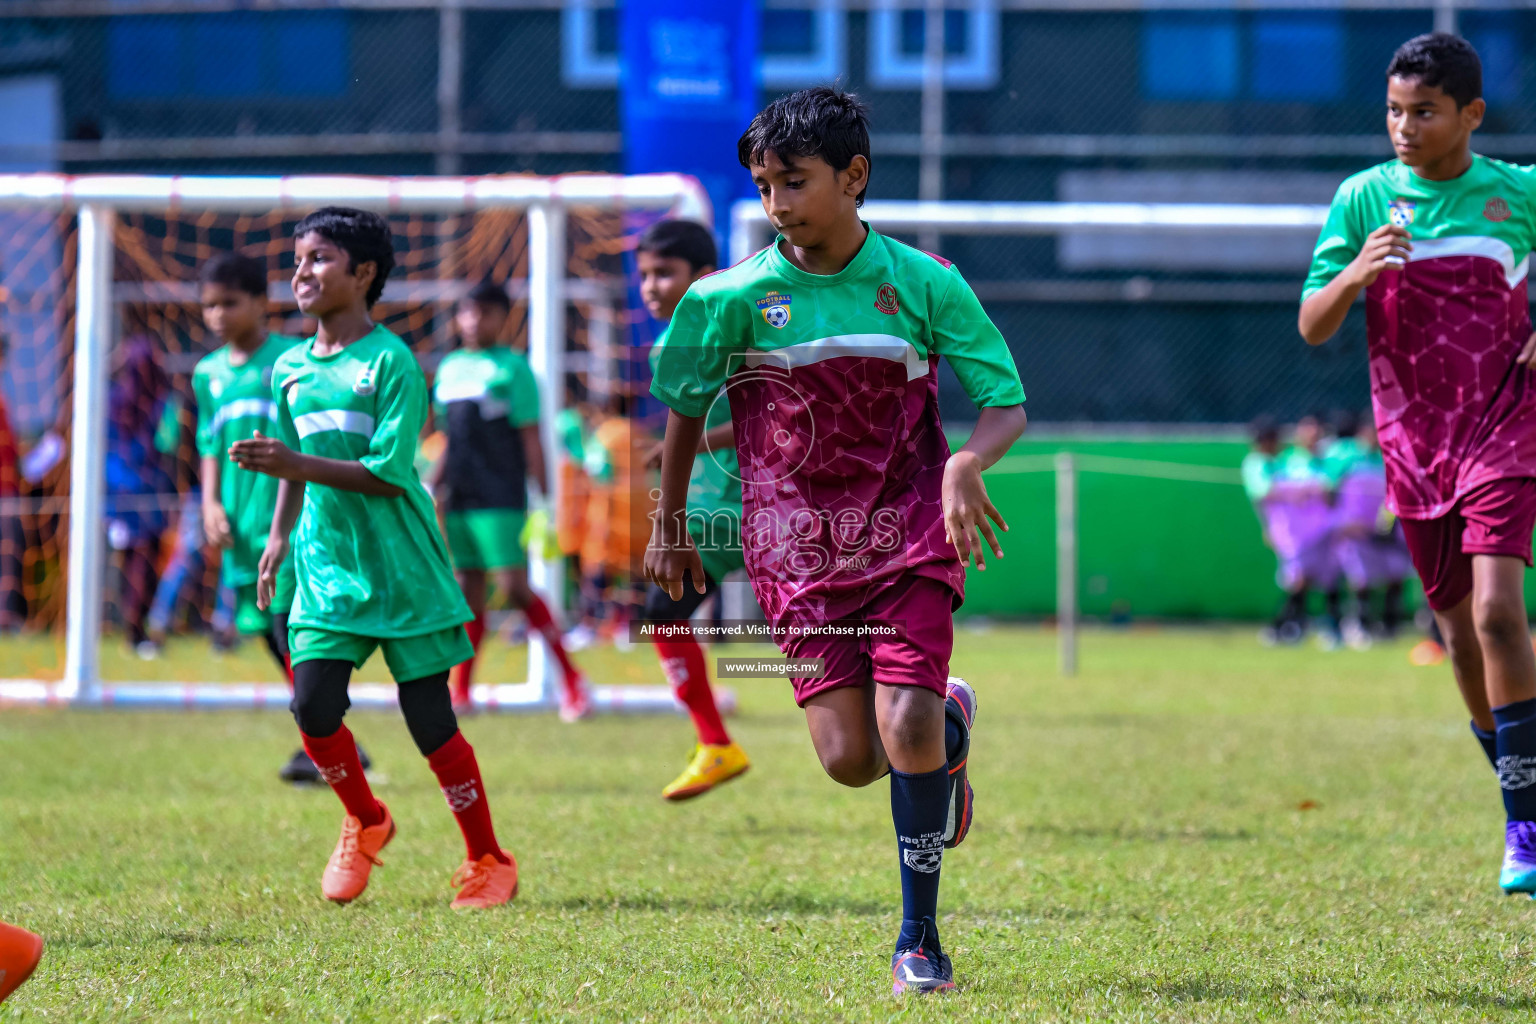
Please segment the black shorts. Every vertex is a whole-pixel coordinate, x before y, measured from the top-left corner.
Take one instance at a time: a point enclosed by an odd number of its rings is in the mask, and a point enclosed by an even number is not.
[[[704,577],[705,591],[701,594],[693,587],[691,576],[684,582],[682,598],[674,601],[662,587],[653,583],[648,590],[643,617],[644,621],[655,622],[676,622],[689,620],[704,602],[720,590],[719,583],[706,573]]]

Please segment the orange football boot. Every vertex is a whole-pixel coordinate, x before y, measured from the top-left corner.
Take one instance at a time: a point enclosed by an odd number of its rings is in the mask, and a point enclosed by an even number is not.
[[[0,1002],[2,1002],[29,978],[41,959],[44,943],[41,937],[24,929],[0,922]]]
[[[511,863],[503,864],[490,854],[485,855],[477,861],[466,860],[454,874],[450,884],[460,891],[451,904],[451,909],[482,909],[509,903],[518,893],[518,870],[515,860],[510,853],[502,851]]]
[[[372,867],[379,865],[378,854],[396,835],[396,827],[388,808],[380,800],[379,805],[385,818],[377,825],[364,827],[358,818],[349,815],[344,818],[341,835],[323,873],[322,890],[325,898],[345,905],[360,895],[366,889]]]

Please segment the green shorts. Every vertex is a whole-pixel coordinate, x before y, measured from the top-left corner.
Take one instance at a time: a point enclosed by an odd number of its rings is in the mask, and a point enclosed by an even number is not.
[[[527,565],[527,555],[522,543],[522,535],[527,518],[525,510],[503,509],[474,509],[448,512],[445,516],[445,532],[455,570],[491,570],[523,567]]]
[[[292,664],[324,659],[347,660],[359,669],[380,646],[389,670],[396,683],[414,681],[443,672],[473,657],[474,650],[462,625],[457,625],[434,632],[411,637],[375,638],[305,626],[290,627],[289,638]]]
[[[245,635],[261,635],[271,630],[273,614],[286,614],[292,605],[296,587],[296,581],[293,558],[289,558],[280,568],[273,602],[268,610],[260,609],[257,602],[257,586],[255,582],[235,587],[234,623],[238,632]]]

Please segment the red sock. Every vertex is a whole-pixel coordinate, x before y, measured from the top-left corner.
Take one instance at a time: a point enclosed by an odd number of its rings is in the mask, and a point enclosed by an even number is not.
[[[483,612],[464,625],[466,633],[475,652],[469,659],[452,668],[450,685],[452,702],[456,704],[467,704],[470,699],[470,691],[476,658],[485,632],[485,618]]]
[[[482,779],[472,747],[460,732],[456,732],[445,744],[426,758],[465,838],[468,860],[477,861],[488,853],[503,863],[509,863],[496,839]]]
[[[383,819],[382,809],[372,793],[361,766],[354,737],[344,724],[335,734],[327,737],[313,737],[301,733],[304,749],[343,804],[348,814],[359,819],[365,827],[379,824]]]
[[[563,646],[560,632],[554,623],[548,607],[538,595],[533,595],[531,601],[524,610],[529,626],[541,635],[562,667],[562,681],[568,695],[573,697],[579,672]]]
[[[665,674],[678,700],[685,705],[694,723],[700,743],[706,745],[726,745],[731,742],[720,716],[708,678],[704,652],[697,640],[692,637],[657,639],[655,644]]]

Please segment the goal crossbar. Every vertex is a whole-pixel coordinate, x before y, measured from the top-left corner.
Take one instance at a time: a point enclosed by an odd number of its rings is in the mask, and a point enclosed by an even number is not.
[[[286,688],[262,685],[202,686],[147,682],[104,685],[99,672],[101,605],[98,587],[105,556],[104,512],[107,378],[113,326],[113,239],[117,212],[255,212],[346,205],[393,213],[455,213],[492,209],[521,209],[527,211],[529,256],[528,319],[530,365],[541,382],[540,421],[545,451],[559,451],[554,423],[564,397],[551,382],[563,381],[566,332],[566,211],[571,208],[659,210],[709,224],[713,215],[706,192],[696,179],[678,174],[442,177],[290,176],[286,177],[0,174],[0,209],[75,210],[78,217],[66,611],[65,665],[62,680],[0,679],[0,702],[46,703],[140,707],[286,707]],[[553,664],[543,644],[530,640],[527,682],[474,688],[475,703],[488,710],[544,710],[554,705]],[[678,705],[668,687],[594,687],[593,703],[599,710],[675,710]],[[563,606],[564,561],[532,552],[529,581]],[[393,688],[359,686],[353,690],[353,703],[393,704]],[[551,504],[560,501],[558,474],[551,474]]]

